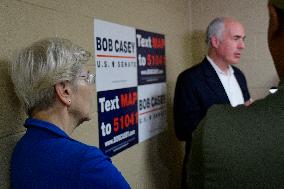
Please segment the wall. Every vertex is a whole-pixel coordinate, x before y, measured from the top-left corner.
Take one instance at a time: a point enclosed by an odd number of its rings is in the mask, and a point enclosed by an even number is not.
[[[9,158],[15,143],[24,131],[21,125],[25,118],[24,114],[14,93],[8,70],[8,64],[12,59],[12,55],[16,50],[42,38],[55,36],[67,38],[93,52],[93,17],[154,32],[163,33],[166,37],[168,104],[168,127],[167,131],[151,139],[137,145],[113,157],[113,162],[117,166],[133,188],[152,189],[158,188],[169,189],[179,188],[181,167],[183,155],[183,145],[175,139],[173,128],[172,109],[173,94],[177,75],[183,70],[201,61],[206,51],[204,43],[204,30],[213,17],[224,15],[235,17],[243,23],[246,29],[246,48],[239,67],[244,71],[248,81],[249,88],[254,99],[263,98],[266,94],[269,87],[276,84],[278,80],[266,42],[266,34],[268,18],[266,7],[266,1],[258,0],[229,0],[225,1],[221,0],[124,0],[117,1],[113,0],[83,0],[79,1],[75,0],[0,0],[0,123],[0,188],[8,188],[8,174]],[[93,108],[92,121],[84,124],[74,132],[73,137],[85,143],[98,146],[97,107]]]
[[[183,154],[183,147],[175,138],[172,126],[172,100],[174,87],[177,74],[186,67],[189,56],[188,50],[189,40],[188,36],[190,28],[189,23],[189,9],[187,0],[149,0],[145,1],[135,0],[123,0],[119,1],[109,0],[79,0],[0,0],[0,104],[1,108],[0,131],[0,188],[7,188],[9,176],[8,171],[10,156],[15,143],[24,131],[22,126],[25,116],[13,91],[13,88],[8,71],[8,64],[12,59],[13,54],[16,50],[42,38],[55,36],[67,38],[91,51],[89,52],[94,52],[93,41],[93,18],[96,18],[150,31],[165,34],[166,40],[167,71],[168,87],[168,111],[169,126],[167,131],[151,139],[137,145],[113,157],[112,160],[128,181],[133,188],[167,188],[171,189],[178,188],[180,180],[180,173]],[[73,137],[79,140],[89,144],[98,146],[97,109],[95,105],[93,112],[92,121],[84,124],[73,133]]]

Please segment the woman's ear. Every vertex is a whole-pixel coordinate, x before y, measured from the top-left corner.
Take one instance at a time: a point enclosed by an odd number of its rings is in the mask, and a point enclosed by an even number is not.
[[[62,82],[55,84],[54,88],[57,98],[58,96],[59,101],[63,103],[64,105],[69,106],[71,105],[71,97],[72,89],[70,83],[66,82]]]

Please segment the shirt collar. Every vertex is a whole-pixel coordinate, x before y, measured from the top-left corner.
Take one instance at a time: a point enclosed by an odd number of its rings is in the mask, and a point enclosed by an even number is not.
[[[211,58],[207,55],[206,57],[209,62],[212,66],[216,72],[217,74],[228,75],[226,73],[221,70]],[[229,65],[229,73],[228,71],[229,75],[235,74],[234,73],[234,71],[231,65]]]
[[[41,128],[52,132],[56,134],[66,138],[70,138],[66,133],[57,126],[53,124],[52,123],[37,119],[31,118],[27,118],[24,124],[24,126],[27,128],[33,127],[36,128]]]

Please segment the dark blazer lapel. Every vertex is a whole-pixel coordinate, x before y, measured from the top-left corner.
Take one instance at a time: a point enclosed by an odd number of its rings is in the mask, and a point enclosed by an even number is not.
[[[219,99],[221,104],[222,103],[229,103],[229,100],[226,94],[225,89],[224,89],[222,84],[217,74],[212,66],[207,59],[206,57],[202,62],[202,68],[204,73],[205,79],[209,87],[216,95]]]
[[[235,77],[241,89],[241,90],[243,94],[246,88],[246,86],[244,82],[246,81],[242,78],[242,74],[241,76],[240,74],[233,65],[232,68],[233,68]]]

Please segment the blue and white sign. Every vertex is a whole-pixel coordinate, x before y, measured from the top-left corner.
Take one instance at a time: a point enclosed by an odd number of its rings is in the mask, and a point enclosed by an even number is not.
[[[126,26],[95,19],[94,24],[95,66],[96,64],[96,82],[98,113],[99,137],[99,145],[101,150],[107,155],[112,156],[136,144],[152,137],[165,130],[167,126],[166,111],[166,78],[165,39],[164,35],[145,31]]]

